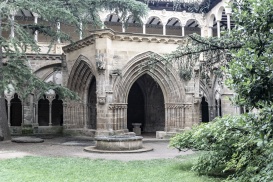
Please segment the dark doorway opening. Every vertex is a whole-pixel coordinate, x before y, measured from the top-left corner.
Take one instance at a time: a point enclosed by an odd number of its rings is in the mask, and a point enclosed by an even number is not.
[[[22,103],[17,94],[15,93],[14,97],[11,101],[10,116],[10,123],[11,121],[10,125],[13,126],[21,126],[22,122]]]
[[[49,102],[46,98],[45,100],[45,96],[44,95],[42,100],[41,98],[38,102],[38,122],[39,126],[49,126]]]
[[[127,121],[128,121],[127,126],[129,130],[129,131],[133,131],[133,127],[132,123],[142,123],[142,129],[145,122],[145,117],[144,100],[144,96],[140,87],[136,81],[131,88],[128,98],[128,108],[127,112],[128,116]]]
[[[127,126],[130,132],[134,129],[132,123],[142,123],[141,128],[142,132],[150,132],[163,131],[165,127],[165,115],[164,98],[163,93],[159,85],[155,82],[153,78],[147,74],[145,74],[135,81],[130,90],[128,97],[127,123]]]
[[[63,124],[63,101],[61,100],[59,100],[59,96],[57,94],[55,98],[52,102],[52,125],[55,126],[62,126]]]
[[[96,81],[95,77],[93,77],[90,84],[89,88],[88,97],[88,101],[87,106],[88,110],[87,127],[91,129],[96,129],[97,119],[97,107],[96,109],[97,102],[96,85]]]
[[[205,99],[205,97],[202,97],[201,107],[202,113],[202,122],[209,122],[209,109],[208,104]]]

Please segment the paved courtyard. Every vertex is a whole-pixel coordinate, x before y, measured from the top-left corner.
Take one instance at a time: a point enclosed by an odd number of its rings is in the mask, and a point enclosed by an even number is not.
[[[89,146],[94,146],[95,142],[86,137],[49,137],[45,138],[43,143],[16,143],[9,141],[0,142],[0,159],[5,159],[18,157],[31,156],[43,156],[66,157],[80,157],[94,159],[101,159],[120,160],[124,161],[137,160],[162,159],[171,158],[182,155],[192,154],[192,151],[182,152],[177,151],[179,150],[173,149],[168,147],[169,142],[166,140],[158,140],[151,138],[144,138],[143,145],[147,147],[152,147],[153,151],[141,153],[118,154],[108,153],[91,153],[83,151],[84,147]]]

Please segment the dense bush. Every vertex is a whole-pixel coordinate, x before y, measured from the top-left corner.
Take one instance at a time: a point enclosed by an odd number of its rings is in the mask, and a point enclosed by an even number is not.
[[[272,137],[273,121],[272,117],[273,111],[273,107],[271,108],[264,109],[258,114],[248,114],[236,116],[226,116],[222,118],[216,118],[214,121],[207,124],[202,124],[193,128],[193,129],[177,135],[171,139],[170,145],[180,150],[194,149],[207,151],[199,157],[198,163],[193,168],[193,170],[201,174],[216,175],[223,175],[229,177],[226,179],[233,181],[260,181],[273,181],[273,144]]]
[[[200,157],[198,163],[192,168],[200,173],[207,174],[215,174],[228,176],[228,180],[234,181],[259,182],[268,182],[273,181],[273,144],[272,137],[273,121],[272,117],[273,113],[273,45],[273,0],[233,0],[230,6],[232,9],[232,16],[235,26],[232,30],[224,33],[218,41],[213,38],[208,39],[203,37],[191,36],[195,43],[191,47],[180,48],[172,58],[188,57],[188,55],[202,53],[206,59],[205,60],[202,69],[207,68],[210,75],[212,70],[210,66],[216,63],[221,66],[225,67],[226,72],[225,76],[227,85],[236,93],[234,100],[237,105],[251,109],[257,109],[258,113],[247,114],[238,116],[228,116],[216,119],[212,122],[207,124],[203,124],[176,136],[171,141],[171,145],[179,150],[188,149],[195,149],[208,151]]]

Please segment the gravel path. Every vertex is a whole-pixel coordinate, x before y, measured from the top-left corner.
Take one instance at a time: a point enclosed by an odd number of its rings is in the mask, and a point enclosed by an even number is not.
[[[111,154],[91,153],[83,151],[83,148],[87,146],[94,146],[95,142],[87,138],[69,137],[56,137],[45,139],[44,143],[16,143],[9,141],[0,142],[0,159],[5,159],[18,157],[31,156],[43,156],[66,157],[81,157],[95,159],[100,159],[121,160],[123,161],[138,160],[161,159],[166,158],[173,158],[177,156],[190,154],[194,153],[192,151],[182,152],[178,152],[178,150],[168,148],[168,141],[148,140],[144,141],[143,146],[151,147],[155,150],[148,152],[141,153],[119,154]]]

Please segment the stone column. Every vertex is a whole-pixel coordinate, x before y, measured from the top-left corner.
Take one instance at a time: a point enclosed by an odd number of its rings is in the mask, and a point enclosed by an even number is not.
[[[208,37],[212,37],[213,35],[213,27],[211,26],[209,26],[209,30]]]
[[[126,31],[125,24],[126,23],[122,22],[122,32],[125,33]]]
[[[5,93],[5,97],[7,101],[8,111],[8,125],[11,126],[11,122],[10,118],[11,112],[10,114],[11,110],[10,112],[11,106],[11,101],[14,97],[14,93]]]
[[[169,109],[167,104],[165,104],[165,130],[164,128],[165,132],[167,132],[169,131]]]
[[[229,33],[231,29],[230,15],[231,14],[227,14],[227,26]]]
[[[229,33],[231,29],[231,22],[230,18],[232,11],[233,10],[229,7],[226,7],[225,10],[225,12],[227,16],[227,26]]]
[[[39,112],[38,114],[38,106],[39,102],[37,101],[35,104],[35,119],[34,123],[37,125],[39,125],[39,121],[38,116]]]
[[[185,34],[185,25],[182,25],[181,27],[182,31],[182,35],[184,38]]]
[[[220,107],[221,107],[220,103],[220,99],[217,99],[217,114],[219,118],[221,116],[220,111]]]
[[[185,109],[185,113],[184,111],[185,115],[184,114],[185,118],[185,121],[184,128],[191,127],[192,127],[193,123],[193,113],[192,109],[195,109],[191,106],[193,106],[192,104],[188,103],[187,104],[186,103],[184,107]]]
[[[23,104],[24,102],[23,111],[23,121],[22,125],[26,125],[28,126],[32,125],[33,121],[32,122],[33,118],[33,113],[31,105],[30,106],[27,102],[26,104],[27,101],[25,99],[25,102],[22,101]]]
[[[83,25],[81,21],[79,26],[80,26],[79,36],[79,40],[82,40],[83,36],[83,30],[82,32]]]
[[[121,130],[126,131],[128,129],[127,126],[127,104],[125,103],[113,103],[115,104],[110,104],[109,109],[112,110],[113,115],[113,122],[112,120],[113,126],[113,130]]]
[[[163,24],[163,35],[166,35],[166,24]]]
[[[217,36],[219,39],[221,35],[220,32],[221,31],[220,24],[220,20],[217,20]]]
[[[47,92],[46,95],[46,99],[48,99],[49,103],[49,126],[52,126],[52,102],[55,98],[56,95],[54,90],[51,90]]]
[[[184,115],[185,117],[184,110],[184,105],[180,103],[165,103],[165,130],[166,132],[173,131],[178,131],[178,130],[183,128],[184,126],[184,122],[185,120]]]
[[[16,12],[14,11],[12,11],[11,14],[11,30],[10,37],[13,38],[15,37],[15,33],[14,26],[15,16]]]
[[[36,13],[32,13],[34,17],[34,24],[38,24],[38,14]],[[34,34],[34,39],[37,43],[38,41],[38,31],[36,30]]]
[[[67,124],[67,118],[68,114],[67,111],[68,113],[67,106],[67,102],[65,101],[63,101],[63,127],[65,128]]]
[[[60,33],[61,25],[60,27],[60,22],[57,22],[57,32]],[[60,43],[60,38],[58,38],[57,43]]]

